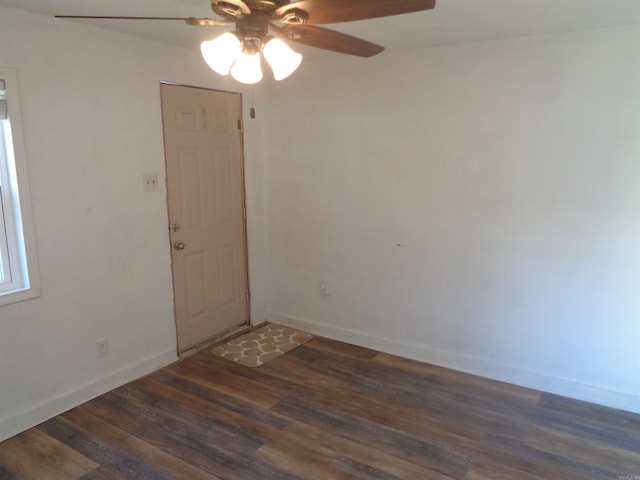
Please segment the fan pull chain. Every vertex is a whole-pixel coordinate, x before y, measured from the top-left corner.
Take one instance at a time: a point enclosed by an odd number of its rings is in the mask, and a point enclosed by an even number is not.
[[[252,88],[251,91],[251,98],[250,117],[251,119],[255,119],[254,97],[254,88]]]

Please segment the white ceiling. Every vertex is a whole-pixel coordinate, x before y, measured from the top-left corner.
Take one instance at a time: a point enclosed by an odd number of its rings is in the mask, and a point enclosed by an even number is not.
[[[391,50],[489,40],[527,35],[545,34],[573,30],[623,25],[640,24],[640,0],[438,0],[434,10],[378,19],[332,25],[328,27],[380,44]],[[0,6],[23,9],[47,15],[84,15],[213,17],[208,0],[0,0]],[[81,22],[199,51],[200,42],[218,34],[222,27],[191,27],[182,22],[99,20],[85,20]],[[308,55],[327,53],[316,49],[296,48]]]

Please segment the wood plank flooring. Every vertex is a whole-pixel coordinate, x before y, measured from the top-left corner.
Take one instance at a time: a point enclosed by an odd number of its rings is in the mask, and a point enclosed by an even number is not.
[[[319,337],[260,368],[251,369],[216,357],[207,348],[182,361],[108,393],[0,444],[0,480],[79,480],[184,479],[194,480],[395,479],[473,480],[594,479],[640,480],[640,416],[484,379]]]

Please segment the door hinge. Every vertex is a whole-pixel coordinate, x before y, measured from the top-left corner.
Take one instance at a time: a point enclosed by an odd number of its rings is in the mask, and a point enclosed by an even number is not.
[[[243,130],[243,124],[242,119],[238,119],[237,122],[237,129],[241,131]]]
[[[246,204],[243,204],[243,218],[246,222],[247,216]]]
[[[248,303],[250,300],[250,293],[249,288],[246,288],[246,299]]]

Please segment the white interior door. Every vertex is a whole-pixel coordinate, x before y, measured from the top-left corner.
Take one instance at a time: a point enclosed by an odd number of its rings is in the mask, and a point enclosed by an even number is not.
[[[241,124],[241,98],[239,94],[189,87],[161,84],[168,197],[178,348],[182,351],[205,341],[249,320],[247,276],[242,137]]]

